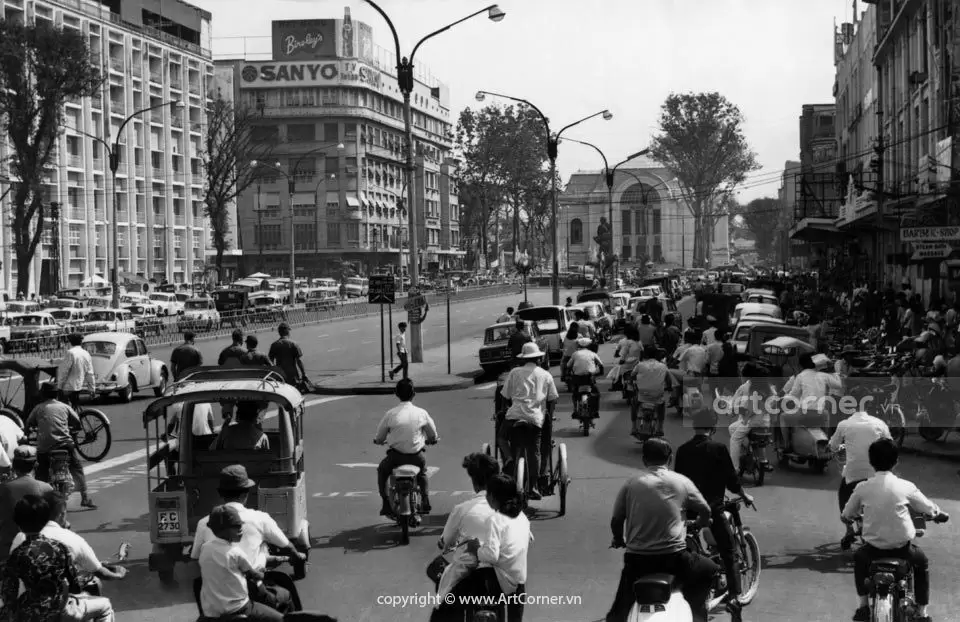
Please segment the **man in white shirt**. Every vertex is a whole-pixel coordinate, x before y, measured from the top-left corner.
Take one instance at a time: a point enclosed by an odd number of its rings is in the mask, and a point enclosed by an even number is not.
[[[711,315],[706,317],[706,320],[709,326],[703,333],[701,341],[701,345],[706,346],[717,340],[716,339],[717,325],[717,319]]]
[[[20,444],[22,440],[26,438],[22,428],[12,419],[4,415],[0,415],[0,467],[10,468],[12,464],[13,453]]]
[[[62,392],[64,401],[69,404],[75,409],[79,407],[79,394],[84,390],[92,392],[95,388],[95,378],[91,355],[82,348],[83,336],[78,333],[72,333],[66,336],[71,346],[58,366],[57,375],[57,388]]]
[[[701,345],[697,344],[696,334],[689,332],[684,335],[684,341],[686,346],[678,356],[678,368],[683,375],[703,376],[705,372],[709,361],[706,349]]]
[[[869,461],[869,449],[874,442],[883,438],[892,438],[889,428],[884,421],[873,415],[879,404],[877,397],[868,394],[861,394],[860,401],[865,410],[857,412],[840,422],[828,445],[832,451],[837,452],[843,447],[845,455],[845,462],[838,494],[839,507],[842,512],[858,484],[874,476],[875,472]],[[855,530],[852,523],[845,523],[847,531],[841,542],[841,549],[848,550],[855,540]]]
[[[805,353],[798,358],[802,371],[788,380],[783,389],[784,399],[780,417],[780,426],[785,442],[785,451],[793,452],[793,427],[807,415],[819,415],[821,427],[826,425],[827,406],[825,399],[832,393],[839,394],[842,390],[842,384],[837,376],[818,371],[812,355]]]
[[[554,408],[559,396],[552,374],[537,365],[544,354],[535,343],[525,343],[518,358],[526,363],[511,370],[501,391],[501,395],[510,402],[497,440],[503,456],[511,456],[512,431],[516,423],[520,421],[532,424],[534,431],[529,437],[524,439],[524,449],[529,465],[528,473],[542,475],[540,467],[542,433],[546,425],[546,417],[552,417]],[[530,477],[528,496],[531,500],[538,500],[542,498],[538,490],[539,484],[533,482],[534,477]]]
[[[766,372],[751,362],[743,367],[742,376],[747,379],[734,393],[730,401],[731,414],[736,415],[738,419],[729,425],[730,441],[729,447],[732,461],[735,467],[739,468],[740,458],[743,452],[751,430],[768,429],[770,425],[770,418],[766,408],[764,393],[759,390],[764,387],[760,384],[768,381]],[[756,381],[758,390],[753,389]]]
[[[509,322],[513,320],[514,311],[514,307],[507,307],[506,312],[498,317],[496,321],[498,323],[502,323]]]
[[[568,379],[574,388],[572,397],[575,408],[579,394],[576,387],[589,386],[592,393],[598,393],[596,385],[596,376],[603,373],[603,363],[597,354],[589,348],[593,343],[590,339],[583,337],[577,340],[578,349],[572,354],[567,362]]]
[[[914,571],[914,594],[918,610],[914,619],[920,622],[931,622],[926,611],[929,601],[929,562],[922,550],[912,543],[916,536],[916,529],[911,513],[938,518],[942,511],[911,482],[899,478],[891,472],[897,466],[899,449],[892,439],[880,439],[869,447],[869,464],[877,473],[855,488],[841,515],[844,521],[851,521],[862,515],[864,545],[854,554],[854,572],[856,587],[860,602],[853,618],[855,622],[867,622],[870,618],[868,581],[870,562],[883,558],[897,558],[909,561]]]
[[[389,377],[392,382],[395,375],[398,371],[402,371],[402,377],[404,380],[408,379],[408,356],[405,339],[405,332],[408,325],[404,322],[398,323],[398,333],[395,339],[395,346],[398,359],[398,364],[394,369],[389,372]]]
[[[378,488],[382,501],[381,516],[393,517],[393,513],[387,490],[387,483],[394,469],[400,466],[407,465],[417,466],[421,470],[416,479],[421,490],[422,499],[420,513],[429,514],[431,510],[428,494],[425,453],[426,444],[435,444],[439,439],[435,424],[427,411],[414,405],[415,390],[412,381],[406,378],[397,383],[395,393],[401,403],[387,412],[380,422],[374,440],[375,445],[388,445],[387,454],[378,467]]]
[[[233,508],[239,515],[243,524],[242,536],[239,542],[239,546],[255,571],[262,573],[266,568],[269,544],[282,550],[292,558],[301,562],[306,561],[306,556],[295,548],[271,516],[264,512],[247,508],[246,504],[249,492],[256,484],[249,477],[245,468],[241,465],[230,465],[221,470],[218,492],[226,507]],[[249,590],[256,601],[282,612],[290,609],[291,597],[287,590],[273,585],[267,585],[264,590]],[[206,516],[198,522],[194,541],[191,551],[191,558],[198,561],[203,550],[208,543],[215,541],[217,537],[209,525],[210,517]]]

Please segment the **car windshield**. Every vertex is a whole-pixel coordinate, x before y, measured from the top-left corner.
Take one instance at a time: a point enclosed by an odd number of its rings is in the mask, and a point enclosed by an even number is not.
[[[73,312],[68,309],[62,309],[60,310],[52,311],[51,314],[55,319],[62,320],[70,320],[73,316]]]
[[[169,301],[173,295],[170,294],[151,294],[149,297],[150,300],[157,301]]]
[[[138,305],[130,306],[129,305],[128,309],[132,314],[137,315],[143,315],[145,312],[145,307]]]
[[[348,285],[362,285],[362,280],[358,278],[348,278],[346,282],[347,282]]]
[[[87,351],[91,356],[108,358],[114,356],[117,351],[117,346],[115,343],[99,341],[87,341],[82,344],[83,349]]]
[[[37,326],[43,324],[43,317],[36,315],[24,315],[12,319],[12,325],[17,326]]]
[[[206,300],[188,300],[185,304],[185,309],[204,309],[208,308],[209,304]]]
[[[115,312],[111,311],[94,311],[89,314],[88,319],[90,321],[111,321],[115,319]]]
[[[500,341],[504,341],[509,339],[514,329],[512,326],[503,326],[505,327],[487,328],[485,336],[485,343],[488,344]]]

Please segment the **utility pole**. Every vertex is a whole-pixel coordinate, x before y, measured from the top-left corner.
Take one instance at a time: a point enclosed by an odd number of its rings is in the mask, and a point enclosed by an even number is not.
[[[883,99],[881,95],[876,98],[877,108],[876,112],[877,120],[877,143],[874,149],[877,165],[877,205],[875,217],[876,232],[875,237],[875,259],[877,267],[877,273],[878,287],[883,287],[885,283],[884,267],[885,263],[883,239],[884,239],[884,212],[886,192],[885,186],[884,159],[885,148],[883,118]],[[879,63],[876,67],[877,75],[877,92],[882,94],[884,86],[882,80],[883,75]]]

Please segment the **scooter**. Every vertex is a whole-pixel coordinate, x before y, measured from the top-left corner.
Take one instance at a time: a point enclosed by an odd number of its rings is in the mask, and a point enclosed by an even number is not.
[[[650,402],[639,402],[638,398],[634,397],[631,406],[631,410],[632,420],[634,427],[632,434],[637,441],[642,443],[656,434],[657,430],[657,413],[658,405]]]
[[[692,610],[680,591],[673,575],[662,573],[646,575],[636,580],[633,585],[634,602],[627,618],[628,622],[693,622]],[[613,543],[610,548],[623,548],[617,543]]]
[[[571,416],[580,422],[583,436],[589,436],[590,430],[596,426],[595,422],[599,417],[599,403],[600,399],[599,392],[591,385],[580,385],[573,387],[574,399],[574,410]],[[602,370],[597,375],[602,374]]]
[[[388,482],[388,495],[395,520],[401,529],[400,544],[405,545],[409,544],[409,529],[418,527],[421,523],[422,497],[417,481],[420,471],[419,467],[411,465],[402,465],[393,469]],[[427,441],[427,445],[434,445],[437,441]]]
[[[808,464],[816,473],[824,473],[827,466],[833,458],[833,454],[829,447],[829,439],[824,430],[824,416],[819,414],[805,414],[793,422],[792,433],[792,448],[788,449],[786,440],[778,421],[774,428],[774,443],[779,465],[783,467],[791,463],[802,464]]]

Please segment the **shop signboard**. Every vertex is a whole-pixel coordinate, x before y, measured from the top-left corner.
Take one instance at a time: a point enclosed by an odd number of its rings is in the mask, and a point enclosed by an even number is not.
[[[952,246],[948,243],[913,243],[914,252],[910,259],[914,261],[926,259],[944,259],[950,255],[952,251]]]
[[[301,62],[268,62],[248,63],[241,68],[241,88],[313,87],[327,87],[341,84],[362,85],[379,90],[381,79],[380,72],[365,64],[353,61]]]
[[[908,227],[900,230],[901,241],[905,243],[942,242],[956,241],[960,239],[960,226],[944,226],[942,227]]]
[[[336,21],[328,19],[324,20],[312,19],[310,20],[281,20],[272,22],[272,32],[273,58],[280,61],[318,59],[335,57],[335,43]]]

